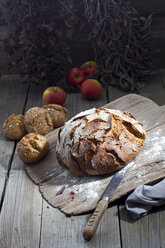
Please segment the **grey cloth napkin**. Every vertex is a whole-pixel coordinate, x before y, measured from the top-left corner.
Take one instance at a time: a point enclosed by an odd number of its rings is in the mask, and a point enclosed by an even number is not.
[[[153,206],[159,206],[165,204],[165,179],[160,182],[152,186],[146,185],[142,185],[136,188],[133,193],[129,195],[125,202],[126,209],[129,211],[133,219],[135,220],[143,216],[147,215],[147,213],[151,210]]]

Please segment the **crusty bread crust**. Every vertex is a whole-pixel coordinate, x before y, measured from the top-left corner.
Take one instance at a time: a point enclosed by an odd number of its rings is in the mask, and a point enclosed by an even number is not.
[[[62,166],[67,169],[76,176],[89,175],[101,175],[117,171],[131,161],[139,152],[143,145],[145,138],[145,131],[143,125],[136,120],[130,113],[112,109],[100,108],[98,109],[95,108],[82,112],[67,122],[65,124],[63,129],[59,131],[58,140],[56,150],[57,159]]]
[[[54,128],[58,127],[63,126],[66,121],[68,117],[68,110],[64,107],[60,105],[56,104],[47,104],[49,105],[45,105],[43,108],[47,110],[49,113],[52,119],[53,124]]]
[[[43,136],[37,133],[29,133],[22,138],[18,145],[17,150],[18,155],[23,162],[26,163],[33,163],[40,160],[42,158],[47,154],[49,148],[49,144],[46,138]]]
[[[29,134],[30,133],[36,132],[42,135],[46,135],[47,134],[53,130],[53,123],[48,111],[42,108],[38,107],[31,107],[25,114],[24,121],[26,128]]]
[[[24,116],[22,115],[18,115],[12,114],[12,115],[8,117],[5,121],[3,125],[3,131],[5,135],[8,139],[15,140],[20,140],[23,136],[27,134],[27,133],[24,123]]]

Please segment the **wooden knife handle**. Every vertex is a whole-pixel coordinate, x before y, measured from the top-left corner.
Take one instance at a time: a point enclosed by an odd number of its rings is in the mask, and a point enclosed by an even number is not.
[[[84,229],[83,234],[84,239],[88,241],[92,238],[96,231],[99,223],[104,213],[108,206],[108,198],[106,199],[107,198],[103,199],[98,203],[96,208],[93,214],[89,220],[87,224]]]

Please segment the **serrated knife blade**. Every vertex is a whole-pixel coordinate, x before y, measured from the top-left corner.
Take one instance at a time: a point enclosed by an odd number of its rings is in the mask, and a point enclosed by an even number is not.
[[[89,240],[92,238],[97,229],[99,223],[104,213],[107,208],[110,201],[114,195],[116,191],[116,190],[124,177],[129,170],[134,164],[135,163],[135,159],[133,160],[120,170],[115,173],[111,180],[108,184],[101,197],[93,214],[89,220],[87,224],[84,229],[83,234],[84,239]]]
[[[111,199],[115,193],[115,192],[123,178],[124,178],[129,169],[133,166],[134,162],[134,160],[129,163],[123,168],[115,173],[111,180],[108,184],[102,195],[100,199],[101,200],[106,198],[108,201],[109,203]]]

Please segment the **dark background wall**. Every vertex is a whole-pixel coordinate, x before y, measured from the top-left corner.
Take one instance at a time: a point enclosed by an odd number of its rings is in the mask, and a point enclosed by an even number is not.
[[[150,14],[151,13],[153,13],[152,29],[154,45],[153,44],[153,49],[158,49],[160,50],[157,56],[158,62],[157,60],[158,66],[158,67],[163,68],[165,67],[165,1],[163,0],[132,0],[133,6],[137,9],[140,14],[146,16]]]
[[[157,55],[157,64],[159,68],[165,68],[165,0],[132,0],[133,5],[138,11],[141,15],[146,16],[151,13],[153,13],[152,31],[153,37],[153,42],[152,46],[154,50],[160,49]],[[78,32],[73,36],[73,39],[71,45],[71,54],[73,62],[73,66],[77,66],[81,65],[85,61],[93,59],[93,54],[92,49],[87,39],[87,32],[84,31]],[[9,60],[9,56],[5,51],[2,40],[7,36],[11,27],[10,27],[9,23],[1,23],[0,26],[0,75],[8,73],[7,66],[7,61]],[[14,69],[9,73],[16,73],[16,69]],[[8,15],[8,19],[10,18]]]

